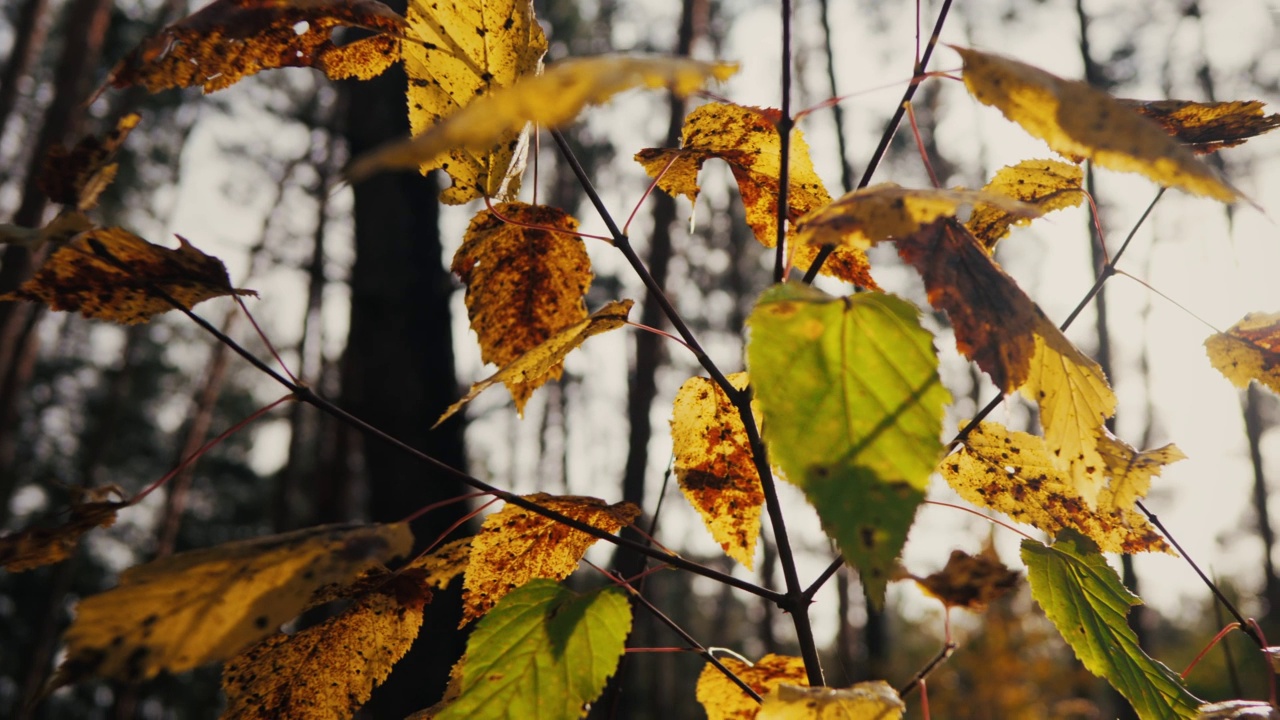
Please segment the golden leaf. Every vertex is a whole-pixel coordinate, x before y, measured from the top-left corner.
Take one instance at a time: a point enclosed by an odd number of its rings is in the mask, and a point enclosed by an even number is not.
[[[201,85],[207,94],[231,86],[242,78],[269,69],[285,67],[315,67],[332,79],[375,77],[400,58],[400,38],[406,30],[405,19],[377,0],[217,0],[141,43],[112,69],[107,81],[117,88],[140,84],[152,91]],[[362,28],[376,34],[339,46],[334,44],[330,35],[340,27]]]
[[[572,573],[587,550],[597,541],[595,537],[509,503],[503,510],[486,518],[481,530],[473,539],[464,581],[462,625],[485,614],[507,593],[535,578],[563,579]],[[623,502],[611,505],[592,497],[552,495],[537,493],[525,497],[543,507],[613,534],[640,515],[640,509],[631,503]]]
[[[1204,103],[1176,100],[1154,101],[1147,102],[1122,98],[1119,102],[1154,120],[1168,133],[1189,146],[1197,154],[1206,154],[1237,145],[1280,126],[1280,114],[1264,115],[1262,101],[1239,101]]]
[[[131,504],[127,501],[112,501],[105,499],[111,495],[122,496],[120,488],[113,486],[79,491],[73,495],[68,520],[52,528],[26,528],[0,538],[0,565],[12,572],[20,572],[50,564],[61,562],[71,557],[82,535],[96,527],[109,527],[115,523],[117,511]]]
[[[290,636],[280,632],[262,641],[227,662],[222,675],[222,685],[227,697],[227,707],[222,717],[240,720],[271,720],[279,717],[300,720],[350,719],[370,697],[374,688],[383,682],[416,639],[423,620],[424,595],[402,579],[392,578],[386,585],[359,598],[341,614]]]
[[[671,423],[675,471],[683,494],[698,511],[711,534],[729,556],[751,569],[760,528],[761,507],[764,502],[763,490],[742,419],[724,391],[708,378],[694,377],[685,382],[676,395]],[[733,373],[727,377],[737,389],[745,389],[748,383],[747,373]]]
[[[1108,94],[1079,81],[1066,80],[1012,59],[969,49],[952,46],[964,60],[964,84],[978,101],[996,108],[1031,135],[1045,141],[1051,149],[1071,159],[1088,158],[1100,166],[1119,171],[1139,173],[1158,183],[1229,203],[1239,199],[1239,193],[1190,150],[1169,136],[1153,121],[1143,117]]]
[[[1099,507],[1114,507],[1126,511],[1134,509],[1136,501],[1146,496],[1150,488],[1152,477],[1160,474],[1165,466],[1187,458],[1185,454],[1175,445],[1169,444],[1153,450],[1139,451],[1122,440],[1115,437],[1104,428],[1099,437],[1098,447],[1106,467],[1106,473],[1110,480],[1107,488],[1102,491],[1099,500]]]
[[[545,34],[536,20],[531,0],[507,0],[480,3],[458,2],[441,3],[410,0],[407,15],[411,39],[404,43],[405,70],[408,77],[407,100],[412,135],[421,135],[471,103],[497,89],[510,87],[522,78],[537,74],[548,45]],[[448,204],[461,204],[478,197],[514,198],[518,191],[527,149],[523,121],[499,132],[476,146],[451,148],[419,164],[422,174],[438,168],[445,170],[453,180],[452,186],[441,191],[441,200]]]
[[[761,706],[714,666],[707,662],[700,675],[696,687],[696,696],[708,715],[709,720],[749,720],[756,718]],[[768,654],[753,664],[727,657],[720,659],[722,664],[762,697],[783,684],[808,685],[808,679],[802,658]]]
[[[511,393],[518,412],[522,412],[525,403],[535,390],[551,378],[553,372],[557,372],[567,354],[578,347],[588,338],[623,326],[633,304],[631,300],[610,302],[584,320],[561,330],[536,347],[504,366],[495,374],[472,385],[467,395],[449,407],[436,422],[437,426],[447,419],[489,387],[500,382],[505,384]]]
[[[155,315],[175,308],[156,292],[157,288],[188,309],[200,302],[215,297],[230,295],[256,295],[255,291],[232,288],[224,266],[217,258],[204,254],[179,235],[180,247],[175,250],[152,244],[120,228],[105,228],[83,232],[54,252],[36,273],[16,291],[0,296],[0,300],[31,300],[45,303],[55,310],[78,311],[84,316],[128,324],[145,322]]]
[[[697,108],[685,117],[680,149],[644,149],[634,157],[668,194],[685,196],[695,203],[700,190],[696,177],[707,159],[718,158],[728,163],[739,188],[747,222],[760,242],[769,249],[777,244],[777,202],[781,170],[780,137],[776,125],[779,115],[778,110],[721,103],[708,103]],[[832,200],[813,167],[808,146],[801,131],[795,128],[791,133],[787,211],[787,219],[793,223],[805,214],[829,204]],[[872,289],[879,288],[869,274],[869,265],[863,252],[853,248],[841,248],[822,268],[823,273]],[[795,266],[802,271],[808,269],[820,248],[796,247]]]
[[[331,583],[347,583],[366,569],[407,552],[413,539],[406,523],[388,525],[329,525],[182,553],[132,568],[122,574],[117,588],[82,600],[64,637],[69,650],[57,676],[66,683],[92,674],[135,683],[155,676],[162,671],[177,673],[234,655],[268,635],[308,606],[317,589]]]
[[[471,552],[472,537],[466,537],[445,544],[434,551],[412,561],[403,568],[401,572],[421,571],[424,585],[438,589],[445,589],[455,577],[464,574]]]
[[[1016,585],[1021,576],[1005,566],[993,552],[987,552],[974,556],[960,550],[953,550],[944,568],[923,578],[908,574],[925,592],[941,601],[946,607],[959,607],[977,611],[983,610],[991,602],[1003,596]]]
[[[1248,386],[1250,380],[1256,380],[1274,392],[1280,395],[1280,313],[1250,313],[1225,332],[1212,335],[1204,343],[1212,365],[1237,387],[1243,388]]]
[[[132,129],[139,123],[140,116],[131,112],[120,119],[115,129],[100,138],[91,135],[83,138],[70,150],[59,144],[51,148],[45,158],[38,182],[42,191],[54,202],[61,203],[83,211],[96,206],[99,195],[113,180],[117,171],[117,165],[112,161]]]
[[[878,680],[859,683],[849,688],[843,689],[799,687],[789,684],[781,685],[773,692],[766,696],[757,717],[761,720],[901,720],[907,708],[896,691],[885,681]]]
[[[1001,169],[983,188],[984,192],[997,193],[1036,207],[1038,216],[1056,210],[1078,206],[1085,197],[1082,188],[1083,173],[1079,166],[1050,159],[1024,161]],[[965,225],[989,254],[994,252],[996,244],[1008,235],[1012,226],[1029,224],[1031,218],[1025,215],[1018,215],[990,205],[977,205]]]
[[[497,142],[533,122],[543,127],[554,128],[570,123],[587,105],[603,103],[616,94],[635,87],[667,88],[684,97],[700,88],[708,78],[726,79],[736,71],[736,66],[674,58],[607,55],[560,61],[540,75],[527,77],[509,87],[497,89],[445,118],[425,132],[409,140],[390,143],[357,158],[347,170],[347,177],[355,182],[379,171],[396,168],[411,168],[434,162],[450,151],[465,150],[476,152],[488,151]],[[448,203],[456,200],[442,197]]]
[[[1019,522],[1031,525],[1051,535],[1069,527],[1092,539],[1105,552],[1133,553],[1147,551],[1173,552],[1140,512],[1113,504],[1100,503],[1093,511],[1067,475],[1057,468],[1041,438],[1023,432],[1011,432],[996,423],[982,422],[965,440],[962,449],[942,461],[941,473],[954,490],[969,502],[1001,512]]]
[[[578,221],[557,208],[505,202],[496,206],[497,214],[518,223],[541,226],[552,229],[535,229],[503,221],[486,209],[475,215],[453,260],[452,269],[466,285],[466,303],[471,326],[478,336],[483,361],[503,367],[549,339],[557,331],[585,320],[588,314],[583,300],[592,280],[590,264],[582,239],[570,233],[577,229]],[[551,380],[560,378],[562,366],[558,364],[547,373]]]

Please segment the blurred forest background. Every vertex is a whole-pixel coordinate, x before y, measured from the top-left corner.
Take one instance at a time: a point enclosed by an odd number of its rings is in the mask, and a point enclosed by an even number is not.
[[[0,220],[37,226],[51,209],[34,181],[46,149],[107,128],[128,111],[143,115],[123,151],[120,175],[102,202],[101,219],[163,244],[176,231],[227,262],[234,284],[263,293],[250,306],[294,373],[356,415],[454,466],[517,492],[575,493],[640,503],[666,545],[735,573],[667,477],[669,404],[677,387],[698,368],[678,346],[646,332],[612,333],[571,358],[564,380],[537,393],[520,422],[503,393],[489,393],[439,430],[427,430],[464,384],[484,376],[448,262],[475,207],[439,208],[437,178],[388,173],[351,188],[339,179],[348,158],[406,132],[403,75],[394,70],[368,83],[331,83],[310,69],[267,72],[220,93],[111,91],[86,104],[112,64],[142,39],[202,5],[181,0],[11,0],[0,11]],[[81,489],[117,484],[129,495],[157,479],[201,445],[278,396],[278,390],[179,315],[124,329],[16,302],[0,304],[0,533],[51,519]],[[72,562],[0,577],[0,717],[20,718],[58,659],[59,637],[78,598],[107,589],[123,568],[181,550],[327,522],[396,519],[465,490],[301,404],[288,404],[219,444],[107,530],[94,531]],[[1232,597],[1280,639],[1280,579],[1274,566],[1273,477],[1279,470],[1276,402],[1257,387],[1239,394],[1209,369],[1199,345],[1210,330],[1135,282],[1116,277],[1070,334],[1104,366],[1120,394],[1120,434],[1141,448],[1177,441],[1192,459],[1158,479],[1151,505]],[[1195,0],[958,0],[942,40],[1007,54],[1126,97],[1280,102],[1280,6],[1272,0],[1202,3]],[[800,0],[796,3],[797,108],[852,94],[800,123],[833,196],[855,184],[912,70],[917,6],[912,2]],[[979,615],[953,618],[961,648],[928,682],[933,718],[1113,718],[1127,710],[1076,662],[1023,590]],[[773,262],[747,229],[726,168],[709,166],[696,210],[657,193],[640,208],[630,233],[658,279],[725,371],[741,368],[742,324]],[[755,0],[535,0],[552,46],[547,61],[622,49],[744,61],[744,70],[722,93],[742,104],[778,105],[778,7]],[[1274,311],[1277,232],[1271,221],[1250,208],[1228,209],[1170,192],[1122,265],[1223,329],[1251,310]],[[940,648],[942,612],[911,587],[895,587],[884,613],[868,611],[855,577],[842,570],[813,610],[833,685],[880,676],[900,685]],[[999,166],[1048,152],[944,79],[923,86],[914,105],[924,146],[942,184],[977,187]],[[624,217],[648,184],[631,155],[642,147],[675,146],[687,104],[648,92],[589,112],[568,136],[615,213]],[[754,657],[793,650],[789,622],[758,600],[680,573],[662,572],[647,579],[650,598],[703,642]],[[1148,652],[1180,671],[1226,621],[1185,565],[1174,559],[1124,560],[1125,581],[1154,602],[1131,616]],[[1082,297],[1103,257],[1086,212],[1073,210],[1002,245],[1000,260],[1056,322]],[[33,715],[44,718],[202,718],[219,712],[217,667],[132,687],[87,683],[55,692]],[[456,631],[456,599],[437,595],[414,651],[365,711],[369,717],[399,717],[435,702],[466,639]],[[597,717],[697,718],[693,686],[702,660],[679,652],[628,654],[619,687],[596,705]],[[918,575],[941,567],[953,547],[974,551],[990,541],[1015,566],[1017,537],[963,513],[936,507],[922,512],[904,561]],[[1189,680],[1203,698],[1266,697],[1264,669],[1239,639],[1212,653]],[[1279,141],[1266,137],[1209,159],[1259,204],[1280,213]],[[1099,173],[1094,189],[1111,246],[1127,233],[1155,190],[1143,182]],[[623,296],[641,301],[640,323],[663,326],[658,310],[607,246],[591,247],[597,277],[588,306]],[[576,212],[588,233],[598,224],[571,175],[548,146],[536,157],[540,200]],[[938,345],[953,354],[943,376],[957,398],[952,418],[969,418],[995,391],[957,355],[940,315]],[[814,576],[833,556],[798,492],[786,496],[807,576]],[[929,183],[908,127],[903,126],[876,178],[918,187]],[[198,311],[260,354],[265,349],[230,302],[216,301]],[[920,302],[924,293],[889,253],[872,256],[880,284]],[[14,288],[41,258],[12,246],[0,253],[0,293]],[[426,514],[414,527],[423,545],[448,530],[469,508],[457,502]],[[680,641],[639,616],[630,647],[671,647]],[[775,587],[777,565],[766,527],[754,574]],[[1013,401],[1003,415],[1014,425],[1034,420]],[[932,69],[955,69],[955,55],[940,48]],[[925,34],[939,7],[935,1],[920,8]],[[605,547],[590,557],[612,563]]]

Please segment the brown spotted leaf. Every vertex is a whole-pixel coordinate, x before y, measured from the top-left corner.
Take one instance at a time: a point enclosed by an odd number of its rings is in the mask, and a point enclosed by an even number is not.
[[[558,208],[517,203],[496,204],[497,216],[486,208],[474,217],[452,262],[452,269],[467,287],[466,301],[471,327],[477,333],[483,361],[502,367],[520,358],[562,329],[587,319],[584,298],[592,279],[589,259],[582,239],[572,234],[579,222]],[[559,379],[562,366],[558,364],[548,372],[549,379]]]
[[[1124,509],[1113,504],[1092,509],[1067,476],[1055,466],[1042,439],[1026,433],[1010,431],[996,423],[982,422],[965,440],[960,450],[943,460],[939,470],[953,489],[969,502],[1001,512],[1019,522],[1031,525],[1053,536],[1065,528],[1071,528],[1092,539],[1105,552],[1133,553],[1147,551],[1173,552],[1142,514],[1132,509]]]
[[[751,720],[757,717],[761,706],[713,665],[706,663],[697,682],[696,696],[710,720]],[[796,657],[768,654],[753,664],[729,657],[720,658],[722,664],[762,697],[784,684],[807,686],[808,681],[803,659]]]
[[[747,222],[760,242],[767,248],[775,247],[777,240],[777,204],[781,171],[780,137],[775,124],[779,116],[778,110],[712,102],[701,106],[685,116],[680,149],[644,149],[634,156],[650,176],[658,178],[658,186],[672,196],[683,195],[695,203],[700,192],[696,177],[706,161],[717,157],[728,164],[739,188]],[[794,128],[791,136],[787,218],[792,224],[804,215],[830,203],[831,198],[813,167],[808,146],[801,131]],[[872,289],[879,288],[869,276],[869,266],[862,249],[842,248],[822,268],[823,273]],[[800,271],[807,270],[820,248],[798,245],[793,262]]]
[[[676,395],[671,423],[675,471],[682,493],[698,511],[711,534],[729,556],[751,569],[760,528],[761,508],[764,502],[764,495],[742,419],[727,395],[710,378],[694,377],[684,383]],[[745,389],[749,380],[746,373],[733,373],[727,377],[739,390]]]
[[[490,386],[501,382],[507,386],[520,413],[535,389],[554,377],[558,377],[559,369],[566,355],[590,337],[625,325],[633,300],[611,301],[587,318],[561,330],[536,347],[504,366],[495,374],[472,385],[467,395],[449,407],[436,422],[438,426]]]
[[[1280,313],[1250,313],[1225,332],[1210,336],[1204,343],[1211,363],[1234,385],[1241,388],[1247,387],[1251,380],[1255,380],[1280,395]]]
[[[38,181],[41,189],[52,201],[83,211],[95,207],[100,194],[114,179],[118,166],[113,161],[116,154],[133,128],[139,123],[140,116],[131,112],[120,119],[115,129],[101,137],[89,135],[83,138],[71,150],[59,145],[50,149],[44,160],[44,164]]]
[[[413,539],[407,524],[386,525],[330,525],[217,546],[175,555],[124,571],[115,589],[82,600],[66,633],[67,657],[57,674],[61,685],[92,675],[136,683],[163,672],[179,673],[203,664],[228,658],[272,633],[311,604],[317,590],[326,585],[351,583],[365,570],[409,551]]]
[[[1239,193],[1213,169],[1199,160],[1192,151],[1167,134],[1157,123],[1140,115],[1110,95],[1083,82],[1063,79],[1034,67],[1006,57],[953,46],[964,60],[963,76],[967,89],[978,101],[994,107],[1033,136],[1043,140],[1055,151],[1071,159],[1087,158],[1100,166],[1119,171],[1141,173],[1157,183],[1230,203],[1240,198]]]
[[[377,0],[217,0],[141,43],[112,70],[107,82],[116,87],[143,85],[151,92],[201,85],[206,93],[230,87],[241,79],[267,69],[287,67],[314,67],[333,79],[354,78],[369,79],[380,74],[400,58],[400,40],[407,27],[404,19]],[[341,46],[334,44],[332,34],[338,28],[359,28],[376,33]]]
[[[150,243],[120,228],[103,228],[81,233],[55,251],[34,275],[16,291],[0,296],[0,300],[31,300],[45,303],[54,310],[79,311],[83,316],[128,324],[146,322],[154,315],[175,309],[157,290],[163,292],[188,309],[207,299],[230,295],[256,295],[255,291],[233,288],[221,261],[200,251],[179,235],[179,249],[171,249]]]
[[[1259,101],[1237,101],[1202,103],[1182,100],[1144,101],[1124,99],[1119,102],[1154,120],[1168,133],[1189,146],[1197,154],[1204,154],[1239,145],[1249,139],[1273,130],[1280,125],[1280,114],[1265,115],[1263,110],[1264,104]]]
[[[1082,189],[1083,173],[1079,166],[1050,159],[1024,161],[1001,169],[983,188],[984,192],[1001,194],[1037,208],[1037,216],[1056,210],[1079,206],[1085,197]],[[1009,234],[1012,226],[1029,224],[1031,218],[1025,215],[1014,214],[997,207],[983,204],[976,207],[965,225],[989,253],[993,252],[997,243]]]
[[[924,577],[910,576],[925,592],[941,601],[946,607],[958,607],[978,611],[985,609],[988,604],[1002,596],[1015,587],[1021,576],[1004,565],[993,552],[985,552],[975,556],[960,550],[953,550],[943,569]]]
[[[446,588],[453,579],[463,574],[470,558],[472,538],[468,537],[447,543],[439,548],[408,563],[402,571],[416,571],[422,573],[422,581],[425,586],[440,589]]]
[[[429,598],[405,578],[391,578],[380,587],[361,596],[341,614],[291,635],[276,633],[228,661],[222,672],[222,685],[228,701],[223,717],[239,720],[271,720],[278,717],[299,720],[349,719],[370,697],[374,688],[383,682],[416,639],[423,620],[423,606]]]
[[[19,572],[63,561],[70,557],[84,534],[96,527],[109,527],[115,523],[117,511],[131,504],[126,501],[113,501],[106,499],[111,495],[121,496],[120,488],[112,486],[79,492],[72,500],[68,519],[55,527],[47,528],[32,527],[12,533],[0,538],[0,565],[12,572]]]
[[[598,540],[594,537],[514,505],[507,505],[503,510],[486,518],[480,533],[472,539],[471,550],[464,580],[463,611],[462,625],[484,615],[507,593],[535,578],[563,579],[572,573],[587,550]],[[639,516],[641,510],[627,501],[610,505],[596,498],[577,496],[559,496],[537,493],[525,497],[543,507],[610,533],[616,532]]]
[[[1098,446],[1105,465],[1105,471],[1109,479],[1108,485],[1102,492],[1099,499],[1100,508],[1114,507],[1126,511],[1134,509],[1136,501],[1146,496],[1149,491],[1153,477],[1160,475],[1165,466],[1187,458],[1185,454],[1175,445],[1171,444],[1152,450],[1140,451],[1103,429]]]
[[[1018,391],[1039,406],[1041,424],[1056,467],[1068,474],[1079,493],[1092,508],[1104,483],[1103,462],[1097,448],[1099,428],[1115,413],[1116,399],[1098,365],[1077,349],[998,265],[964,226],[946,219],[920,232],[896,239],[899,255],[921,273],[931,305],[947,312],[955,331],[957,347],[983,370],[1004,393]]]

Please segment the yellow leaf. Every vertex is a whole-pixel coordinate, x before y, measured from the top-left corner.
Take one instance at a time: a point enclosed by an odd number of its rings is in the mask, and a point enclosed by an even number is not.
[[[1241,144],[1248,139],[1267,132],[1280,126],[1280,114],[1264,115],[1262,101],[1239,101],[1204,103],[1176,100],[1154,101],[1147,102],[1127,99],[1119,102],[1156,121],[1168,133],[1189,146],[1197,154],[1205,154]]]
[[[594,537],[514,505],[507,505],[503,510],[486,518],[480,533],[473,538],[464,581],[462,625],[485,614],[507,593],[535,578],[563,579],[572,573],[587,550],[598,540]],[[609,505],[597,498],[578,496],[559,496],[537,493],[525,497],[543,507],[610,533],[630,524],[642,512],[635,505],[625,502]]]
[[[1187,458],[1185,454],[1175,445],[1169,444],[1157,449],[1140,452],[1125,442],[1113,436],[1104,428],[1099,437],[1098,448],[1106,467],[1106,473],[1110,480],[1108,486],[1100,495],[1099,504],[1102,508],[1114,507],[1125,511],[1134,509],[1135,502],[1146,496],[1150,488],[1152,477],[1159,475],[1165,466]]]
[[[404,19],[377,0],[217,0],[143,42],[113,68],[107,82],[118,88],[141,84],[153,93],[168,88],[202,85],[206,93],[229,87],[242,78],[267,69],[286,67],[316,67],[332,79],[353,78],[368,79],[376,76],[400,58],[400,38],[406,27]],[[339,46],[330,39],[335,28],[362,28],[376,34]]]
[[[1256,380],[1274,392],[1280,395],[1280,313],[1250,313],[1225,332],[1211,336],[1204,342],[1211,364],[1237,387],[1246,388],[1250,380]]]
[[[561,330],[536,347],[504,366],[495,374],[472,385],[467,395],[449,407],[435,423],[439,425],[489,387],[500,382],[506,384],[515,402],[518,413],[522,411],[525,403],[535,390],[550,379],[553,372],[557,372],[567,354],[578,347],[588,338],[623,326],[633,304],[632,300],[612,301],[584,320]]]
[[[1196,158],[1193,152],[1169,136],[1155,122],[1143,117],[1108,94],[1079,81],[1065,80],[1039,69],[1005,57],[952,46],[964,59],[964,82],[971,94],[982,103],[995,107],[1033,136],[1043,140],[1055,151],[1071,159],[1088,158],[1100,166],[1119,171],[1140,173],[1158,183],[1230,203],[1238,199],[1240,194],[1211,168]]]
[[[860,683],[846,689],[797,687],[786,683],[765,697],[758,718],[762,720],[901,720],[907,708],[896,692],[888,683],[879,680]]]
[[[890,183],[883,183],[851,192],[800,219],[797,228],[796,244],[843,246],[858,249],[866,249],[881,241],[909,236],[941,218],[951,218],[964,211],[971,211],[982,205],[989,205],[1008,214],[1031,217],[1037,214],[1035,207],[1018,202],[1002,194],[967,190],[909,189]]]
[[[471,326],[478,336],[483,361],[503,367],[549,339],[557,331],[585,320],[588,314],[583,300],[592,280],[589,260],[582,239],[569,233],[576,230],[578,222],[558,208],[506,202],[495,207],[499,215],[518,223],[548,227],[552,230],[535,229],[505,222],[486,209],[481,211],[473,219],[452,262],[452,269],[467,286],[466,301]],[[547,373],[550,379],[559,379],[562,367],[559,363]]]
[[[82,600],[77,608],[74,620],[64,635],[68,656],[57,674],[66,683],[92,674],[135,683],[155,676],[162,671],[177,673],[231,656],[268,635],[307,607],[317,589],[328,584],[348,582],[366,569],[408,551],[413,539],[406,523],[387,525],[335,525],[314,527],[290,533],[231,543],[172,556],[124,571],[117,588]]]
[[[222,717],[229,720],[272,720],[279,717],[300,720],[350,719],[369,698],[374,688],[381,684],[415,641],[423,619],[423,605],[427,599],[418,588],[403,578],[392,577],[381,587],[362,596],[341,614],[290,636],[279,632],[231,659],[224,668],[221,682],[227,697],[227,707]]]
[[[697,681],[696,697],[707,713],[709,720],[750,720],[757,717],[761,706],[714,666],[707,662]],[[727,657],[719,659],[723,665],[760,695],[764,696],[782,684],[807,685],[808,681],[803,659],[796,657],[767,654],[754,664]]]
[[[764,495],[742,419],[728,397],[711,379],[694,376],[684,383],[675,397],[672,422],[672,434],[675,471],[683,494],[698,511],[711,534],[729,556],[751,569],[760,528],[761,507],[764,502]],[[727,377],[737,389],[745,389],[748,383],[747,373],[733,373]]]
[[[1004,595],[1018,583],[1020,575],[1003,565],[993,551],[974,556],[960,550],[953,550],[944,568],[923,578],[908,574],[925,592],[939,600],[947,607],[957,607],[982,611],[991,602]]]
[[[216,258],[205,254],[178,235],[180,246],[175,250],[152,244],[120,228],[105,228],[83,232],[54,252],[34,275],[16,291],[0,296],[0,300],[30,300],[44,302],[55,310],[78,311],[84,316],[128,324],[145,322],[155,315],[175,308],[155,291],[157,287],[188,309],[203,300],[226,295],[256,295],[255,291],[231,288],[224,264]]]
[[[450,542],[427,554],[408,563],[400,572],[419,571],[423,573],[422,581],[427,586],[442,589],[448,586],[453,579],[465,571],[471,551],[471,536]]]
[[[410,40],[404,43],[405,70],[408,77],[407,98],[412,135],[421,135],[476,100],[538,72],[548,43],[529,0],[497,0],[489,3],[409,1],[407,16]],[[448,204],[460,204],[479,197],[512,198],[518,193],[526,150],[523,121],[498,132],[478,145],[452,148],[434,157],[424,157],[419,169],[424,174],[436,168],[444,169],[453,179],[452,186],[442,191],[441,200]]]
[[[12,572],[19,572],[63,561],[69,558],[78,545],[80,538],[95,527],[109,527],[115,523],[117,511],[131,504],[127,501],[112,501],[105,499],[111,495],[122,496],[121,490],[114,486],[78,491],[72,499],[69,519],[54,528],[27,528],[0,538],[0,565]]]
[[[688,59],[607,55],[561,61],[540,75],[527,77],[510,87],[497,89],[445,118],[429,130],[409,140],[390,143],[358,158],[347,170],[347,176],[354,182],[385,169],[414,167],[434,162],[448,152],[463,149],[475,152],[487,151],[497,142],[533,122],[549,129],[571,123],[587,105],[603,103],[618,93],[639,86],[654,88],[668,87],[679,95],[688,95],[700,88],[709,78],[726,79],[736,71],[736,65],[701,62]],[[463,201],[444,197],[446,202]]]
[[[1140,512],[1111,504],[1091,509],[1068,476],[1057,468],[1041,438],[1023,432],[1011,432],[998,424],[983,422],[965,439],[963,448],[942,461],[940,468],[943,476],[954,490],[969,502],[1001,512],[1019,522],[1031,525],[1051,535],[1069,527],[1092,539],[1105,552],[1133,553],[1147,551],[1173,552]]]
[[[1002,168],[983,188],[984,192],[997,193],[1037,207],[1037,216],[1056,210],[1077,206],[1085,199],[1082,187],[1083,173],[1079,166],[1050,159],[1024,161],[1015,165]],[[989,253],[993,253],[997,243],[1008,235],[1012,226],[1029,224],[1031,217],[1013,214],[991,205],[977,205],[965,225]]]

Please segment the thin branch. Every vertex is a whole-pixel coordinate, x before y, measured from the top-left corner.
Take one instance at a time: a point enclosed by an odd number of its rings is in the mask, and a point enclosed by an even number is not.
[[[905,697],[918,686],[922,685],[925,679],[939,666],[953,654],[957,646],[955,642],[946,642],[939,652],[899,690],[899,697]]]
[[[786,268],[786,225],[789,207],[788,197],[789,193],[790,135],[795,122],[791,115],[792,13],[791,0],[781,0],[782,24],[781,97],[780,116],[776,124],[779,135],[779,156],[780,162],[778,196],[776,200],[776,238],[773,282],[778,283],[784,280]]]

